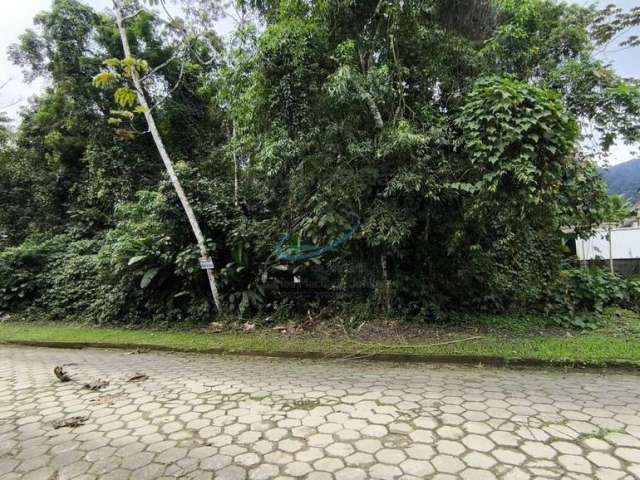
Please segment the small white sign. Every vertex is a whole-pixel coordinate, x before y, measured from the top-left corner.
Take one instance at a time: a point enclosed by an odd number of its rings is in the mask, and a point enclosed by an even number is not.
[[[199,262],[201,269],[209,270],[213,270],[214,269],[214,265],[213,260],[209,257],[200,257]]]

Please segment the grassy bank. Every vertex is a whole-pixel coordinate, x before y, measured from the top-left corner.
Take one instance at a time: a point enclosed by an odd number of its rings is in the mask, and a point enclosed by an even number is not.
[[[444,337],[417,340],[410,342],[387,339],[383,341],[359,341],[347,335],[331,336],[305,333],[290,335],[267,330],[249,333],[236,332],[224,333],[212,333],[200,331],[170,331],[164,330],[105,328],[78,325],[19,322],[2,322],[0,326],[0,343],[62,344],[72,346],[85,345],[130,348],[154,348],[190,352],[246,353],[303,356],[320,356],[358,358],[392,358],[412,360],[435,358],[465,359],[482,362],[484,358],[489,363],[530,361],[534,363],[581,364],[595,366],[614,364],[640,365],[640,340],[633,332],[627,333],[625,323],[613,326],[610,322],[600,330],[588,333],[544,332],[521,334],[507,334],[503,331],[486,331],[472,336],[469,331],[450,332]],[[637,317],[625,317],[624,322],[636,324]]]

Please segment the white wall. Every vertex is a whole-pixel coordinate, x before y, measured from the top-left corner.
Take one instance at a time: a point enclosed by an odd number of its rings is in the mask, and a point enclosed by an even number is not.
[[[640,228],[636,227],[632,228],[612,229],[612,257],[615,259],[627,259],[640,258]],[[576,252],[580,260],[609,259],[609,244],[606,231],[600,231],[595,233],[592,237],[586,240],[576,239]]]

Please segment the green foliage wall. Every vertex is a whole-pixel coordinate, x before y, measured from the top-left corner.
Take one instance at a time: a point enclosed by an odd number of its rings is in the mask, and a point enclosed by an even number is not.
[[[427,317],[444,310],[548,309],[548,302],[565,304],[547,288],[561,279],[564,251],[561,227],[571,225],[582,235],[604,218],[608,198],[594,164],[581,149],[584,122],[596,127],[604,150],[617,138],[637,141],[640,93],[637,82],[623,80],[593,55],[599,40],[589,33],[596,11],[546,0],[457,2],[389,0],[327,1],[271,0],[238,4],[261,19],[243,24],[226,43],[209,30],[206,42],[194,36],[176,44],[177,29],[150,11],[134,16],[128,25],[135,56],[148,62],[158,88],[148,91],[161,131],[210,244],[227,308],[242,315],[335,302],[367,303],[371,308]],[[46,76],[52,85],[29,106],[15,135],[0,149],[0,231],[4,235],[0,260],[1,309],[46,308],[56,317],[79,316],[92,321],[165,324],[209,318],[212,312],[191,234],[140,117],[113,127],[106,121],[116,107],[112,91],[96,89],[91,81],[104,59],[123,57],[113,21],[76,0],[54,0],[50,11],[38,15],[34,30],[25,33],[10,54],[29,76]],[[289,263],[277,258],[275,246],[285,234],[301,245],[327,245],[356,225],[356,235],[336,252],[305,262]]]

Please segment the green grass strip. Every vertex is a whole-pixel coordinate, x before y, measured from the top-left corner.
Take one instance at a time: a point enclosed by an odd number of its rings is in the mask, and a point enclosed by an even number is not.
[[[571,336],[544,336],[529,338],[486,335],[479,338],[471,338],[467,335],[454,336],[447,339],[449,343],[411,344],[383,344],[358,342],[343,338],[320,337],[304,335],[290,336],[274,333],[227,333],[217,334],[198,332],[158,331],[159,330],[105,328],[59,324],[41,324],[6,322],[0,324],[0,343],[58,343],[70,345],[90,345],[95,346],[157,348],[191,352],[219,351],[226,353],[286,354],[294,356],[323,356],[357,358],[396,356],[400,359],[421,359],[449,357],[481,361],[485,358],[507,362],[530,360],[540,362],[564,364],[574,363],[595,366],[614,364],[640,365],[640,343],[637,339],[594,333]]]

